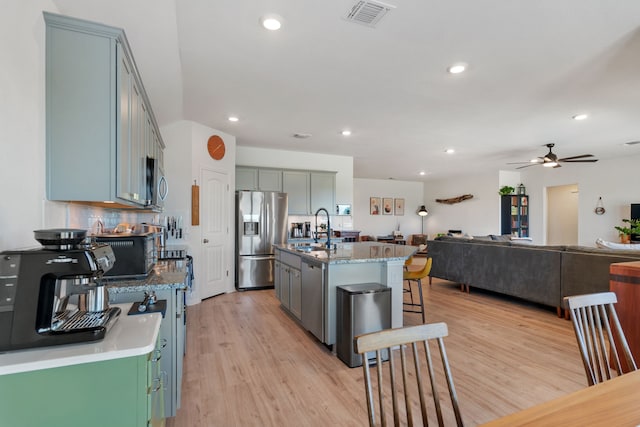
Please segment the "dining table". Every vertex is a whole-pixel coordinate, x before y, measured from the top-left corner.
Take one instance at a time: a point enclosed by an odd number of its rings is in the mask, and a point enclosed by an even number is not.
[[[635,427],[640,426],[640,369],[609,380],[577,391],[497,419],[481,425],[485,427],[550,426],[580,426]]]

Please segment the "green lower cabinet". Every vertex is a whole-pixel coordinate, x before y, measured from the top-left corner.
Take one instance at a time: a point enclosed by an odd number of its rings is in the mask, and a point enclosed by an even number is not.
[[[129,427],[164,426],[164,417],[158,418],[155,414],[164,414],[161,378],[158,365],[154,360],[154,353],[145,355],[14,374],[5,375],[0,378],[0,424],[4,426],[29,427],[87,427]],[[152,393],[155,388],[161,393]]]

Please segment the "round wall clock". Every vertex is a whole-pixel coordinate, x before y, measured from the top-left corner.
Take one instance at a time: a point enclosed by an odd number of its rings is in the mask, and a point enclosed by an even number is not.
[[[212,158],[216,160],[220,160],[224,157],[225,153],[225,146],[224,142],[222,138],[216,135],[212,135],[208,140],[207,147],[209,154]]]

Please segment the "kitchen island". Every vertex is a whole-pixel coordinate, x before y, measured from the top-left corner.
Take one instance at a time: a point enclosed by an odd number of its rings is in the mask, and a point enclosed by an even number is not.
[[[364,283],[378,283],[392,288],[391,308],[393,328],[403,327],[402,297],[403,267],[405,260],[415,253],[417,247],[373,242],[353,243],[338,243],[326,249],[320,245],[306,244],[299,245],[293,244],[275,245],[276,260],[275,265],[275,290],[283,308],[326,345],[336,344],[336,286]]]
[[[131,304],[115,305],[121,308],[121,314],[103,339],[99,341],[12,351],[0,354],[0,424],[10,426],[34,427],[39,426],[146,426],[150,423],[161,422],[164,417],[162,394],[162,377],[158,368],[157,346],[161,315],[157,313],[127,316]]]

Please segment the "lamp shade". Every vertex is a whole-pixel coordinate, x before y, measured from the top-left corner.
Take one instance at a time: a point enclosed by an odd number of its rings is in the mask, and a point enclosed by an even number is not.
[[[421,205],[417,213],[418,213],[419,216],[427,216],[428,214],[428,212],[425,206],[426,205]]]

